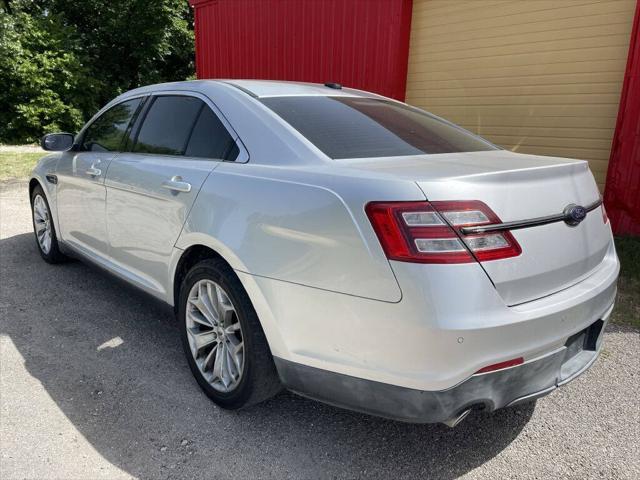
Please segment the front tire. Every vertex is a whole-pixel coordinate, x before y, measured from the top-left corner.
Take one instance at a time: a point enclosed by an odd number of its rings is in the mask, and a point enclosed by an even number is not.
[[[42,187],[39,185],[33,189],[31,197],[32,215],[32,219],[36,243],[41,256],[47,262],[53,264],[64,262],[68,260],[66,256],[60,252],[55,228],[51,213],[50,207]]]
[[[256,313],[247,294],[232,269],[222,259],[207,259],[196,264],[187,274],[180,288],[178,315],[183,346],[191,370],[201,388],[218,405],[227,409],[237,409],[250,406],[272,397],[282,389],[268,344]]]

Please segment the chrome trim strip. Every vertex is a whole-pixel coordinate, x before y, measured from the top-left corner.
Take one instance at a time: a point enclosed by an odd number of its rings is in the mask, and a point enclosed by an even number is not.
[[[570,218],[567,213],[563,213],[525,220],[521,220],[481,226],[464,227],[459,230],[465,235],[520,229],[544,225],[561,221],[569,220]],[[597,201],[585,207],[586,212],[588,213],[599,207],[602,203],[602,199],[598,199]]]

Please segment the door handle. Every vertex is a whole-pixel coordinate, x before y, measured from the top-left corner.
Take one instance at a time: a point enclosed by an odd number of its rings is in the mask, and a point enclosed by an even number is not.
[[[93,166],[89,168],[88,168],[85,173],[88,175],[93,176],[100,176],[102,173],[101,169],[96,168]]]
[[[170,180],[166,180],[162,182],[162,187],[166,189],[170,190],[174,192],[181,192],[186,193],[191,191],[191,184],[187,182],[182,181],[182,177],[178,176],[173,176]]]

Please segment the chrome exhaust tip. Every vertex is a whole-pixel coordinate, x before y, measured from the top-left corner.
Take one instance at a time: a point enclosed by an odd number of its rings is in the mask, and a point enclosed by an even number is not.
[[[456,426],[471,412],[472,408],[470,408],[455,416],[442,422],[444,424],[451,428],[453,428]]]

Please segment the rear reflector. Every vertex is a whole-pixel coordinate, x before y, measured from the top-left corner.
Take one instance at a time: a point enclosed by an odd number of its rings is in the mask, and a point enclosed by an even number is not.
[[[504,369],[515,366],[520,365],[524,363],[524,359],[521,357],[519,357],[514,359],[494,364],[487,366],[477,371],[475,374],[478,374],[491,372]]]
[[[394,260],[421,263],[463,263],[501,259],[519,255],[521,250],[517,242],[509,232],[491,233],[464,236],[460,232],[459,228],[501,222],[497,215],[483,203],[478,201],[449,201],[445,202],[371,202],[364,208],[388,258]]]

